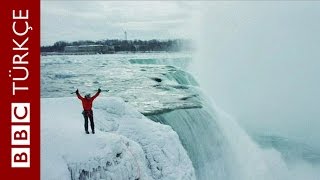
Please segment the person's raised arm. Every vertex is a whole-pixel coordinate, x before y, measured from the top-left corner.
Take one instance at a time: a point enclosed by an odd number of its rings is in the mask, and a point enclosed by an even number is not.
[[[101,91],[100,87],[97,92],[92,98],[94,100],[98,95],[99,97],[99,95]]]
[[[78,89],[77,88],[76,93],[77,96],[81,101],[83,98],[80,94]]]

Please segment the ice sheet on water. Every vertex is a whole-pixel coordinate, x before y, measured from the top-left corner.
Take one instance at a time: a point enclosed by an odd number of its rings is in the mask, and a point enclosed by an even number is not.
[[[150,53],[146,54],[130,54],[125,55],[117,54],[111,55],[55,56],[46,56],[42,57],[42,72],[41,76],[42,82],[42,97],[61,97],[72,96],[69,92],[74,92],[78,87],[81,93],[93,93],[99,87],[110,90],[106,95],[120,97],[131,104],[143,114],[148,115],[171,111],[176,109],[195,108],[199,108],[202,106],[200,100],[196,97],[189,99],[188,97],[198,93],[195,87],[197,83],[189,73],[176,66],[165,65],[168,60],[173,63],[178,61],[182,63],[188,64],[190,60],[190,55],[169,53]],[[132,59],[151,59],[157,59],[156,64],[131,64]],[[57,65],[56,62],[63,62],[68,61],[71,62]],[[75,74],[77,76],[69,76]]]

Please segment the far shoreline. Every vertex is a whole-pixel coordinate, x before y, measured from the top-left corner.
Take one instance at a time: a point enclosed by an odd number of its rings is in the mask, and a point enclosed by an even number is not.
[[[88,52],[41,52],[41,56],[47,56],[64,55],[96,55],[113,54],[140,54],[157,53],[192,53],[192,51],[117,51],[119,52],[106,53]]]

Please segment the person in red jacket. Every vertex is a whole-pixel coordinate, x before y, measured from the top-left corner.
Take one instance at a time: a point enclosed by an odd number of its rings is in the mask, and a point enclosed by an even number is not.
[[[93,135],[95,133],[94,126],[93,113],[92,108],[92,104],[95,98],[100,95],[101,89],[99,88],[96,94],[92,97],[91,98],[90,94],[85,95],[85,97],[82,97],[80,94],[78,89],[76,90],[76,94],[78,98],[82,101],[83,111],[82,113],[84,118],[84,125],[86,134],[89,134],[88,127],[88,119],[90,119],[90,124]]]

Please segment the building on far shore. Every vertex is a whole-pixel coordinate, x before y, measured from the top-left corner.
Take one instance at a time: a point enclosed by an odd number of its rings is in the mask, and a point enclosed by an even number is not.
[[[65,46],[64,51],[66,53],[99,53],[103,54],[114,53],[115,51],[115,50],[114,46],[106,45],[80,45],[78,46]]]

